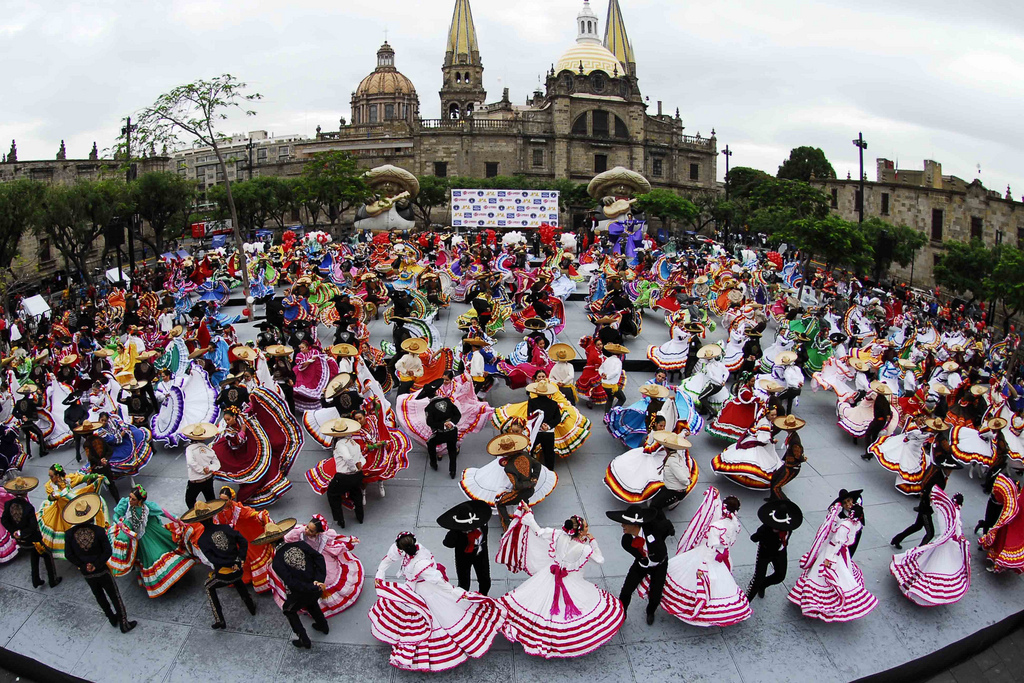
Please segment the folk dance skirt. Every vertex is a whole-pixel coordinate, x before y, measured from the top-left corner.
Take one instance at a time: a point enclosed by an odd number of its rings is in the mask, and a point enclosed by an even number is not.
[[[711,460],[711,467],[715,473],[726,477],[738,484],[747,488],[767,490],[770,486],[772,474],[784,464],[771,444],[761,445],[746,449],[739,449],[737,444],[733,444]]]
[[[664,487],[663,475],[661,468],[664,458],[662,454],[652,455],[645,453],[643,447],[638,447],[617,456],[608,465],[604,479],[604,483],[616,498],[630,504],[638,503],[648,500],[660,489]],[[699,471],[696,461],[687,454],[690,476],[686,491],[687,495],[697,483]]]
[[[661,605],[666,611],[688,624],[704,627],[733,625],[750,617],[752,613],[748,600],[733,578],[727,556],[724,561],[715,560],[715,551],[704,545],[700,545],[669,559],[667,577]],[[640,595],[645,596],[645,589]]]
[[[468,468],[464,470],[459,484],[467,497],[484,502],[489,505],[494,506],[498,498],[512,489],[512,485],[505,471],[500,459],[496,458],[482,468]],[[556,473],[542,465],[540,474],[532,496],[528,502],[531,507],[543,501],[553,491],[557,484],[558,478]]]
[[[898,436],[880,436],[868,449],[884,468],[897,474],[895,488],[906,495],[917,495],[921,493],[927,457],[924,450],[925,440],[913,437],[921,433],[912,431]]]
[[[909,599],[919,605],[928,607],[951,604],[961,599],[969,590],[971,574],[967,539],[948,537],[893,556],[890,566],[890,571],[897,581],[901,592]]]
[[[829,568],[824,565],[825,553],[821,553],[815,562],[803,572],[787,596],[789,600],[800,607],[804,616],[819,619],[826,622],[839,622],[855,620],[869,614],[877,604],[877,600],[864,586],[863,573],[849,555],[847,548],[843,548]]]

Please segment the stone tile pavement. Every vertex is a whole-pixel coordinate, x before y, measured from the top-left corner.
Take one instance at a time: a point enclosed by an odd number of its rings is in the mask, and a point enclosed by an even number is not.
[[[690,627],[661,611],[652,627],[646,626],[642,609],[634,607],[619,635],[594,654],[574,661],[539,661],[499,637],[490,653],[444,675],[446,680],[532,681],[721,681],[846,681],[877,673],[935,651],[1024,608],[1019,577],[988,574],[978,553],[972,554],[973,584],[970,593],[957,605],[935,609],[918,608],[900,595],[887,567],[892,554],[887,539],[914,520],[914,501],[894,489],[894,475],[858,458],[863,449],[836,427],[833,395],[806,388],[796,413],[810,422],[802,435],[810,462],[786,491],[803,509],[806,522],[793,536],[788,580],[755,603],[753,618],[728,629]],[[427,468],[424,449],[415,447],[410,467],[386,485],[385,498],[372,486],[367,493],[366,524],[350,522],[346,531],[361,539],[356,551],[368,573],[363,593],[355,606],[332,619],[329,636],[310,631],[315,649],[301,652],[291,646],[289,625],[269,597],[258,598],[259,613],[252,618],[232,596],[224,598],[228,629],[214,633],[201,584],[207,569],[199,567],[164,596],[151,601],[129,576],[118,580],[131,617],[140,621],[137,629],[125,637],[106,623],[81,578],[66,562],[58,565],[65,580],[57,589],[31,589],[27,560],[20,558],[0,568],[0,646],[86,679],[100,681],[182,681],[211,676],[219,681],[403,681],[427,678],[390,668],[387,647],[372,638],[366,614],[374,598],[371,575],[399,530],[409,529],[446,564],[451,562],[434,518],[447,507],[465,499],[455,480]],[[849,624],[826,624],[803,618],[784,596],[799,574],[797,562],[810,543],[828,505],[842,488],[864,488],[868,524],[856,558],[880,604],[870,616]],[[558,464],[559,486],[535,512],[541,524],[554,526],[572,514],[584,514],[604,551],[606,563],[586,566],[586,577],[616,594],[630,562],[618,547],[619,529],[603,513],[620,505],[601,482],[609,460],[625,450],[604,430],[599,410],[583,411],[595,422],[591,437],[580,451]],[[740,517],[752,534],[763,495],[717,478],[708,462],[725,444],[707,434],[695,435],[693,453],[701,468],[698,489],[670,514],[680,534],[699,503],[704,487],[712,483],[743,501]],[[152,461],[136,479],[155,501],[176,515],[184,512],[185,463],[182,452],[157,449]],[[310,491],[302,474],[328,453],[309,439],[291,472],[292,490],[270,510],[275,518],[329,514],[327,503]],[[1022,672],[1019,634],[947,673],[961,683],[977,672],[991,679]],[[958,471],[949,490],[965,492],[964,521],[967,528],[983,515],[986,500],[977,482]],[[630,359],[643,359],[647,345],[665,342],[669,332],[661,317],[647,313],[641,337],[629,341]],[[459,467],[480,466],[489,461],[483,447],[494,431],[488,427],[464,441]],[[756,546],[743,535],[733,549],[734,574],[742,586],[750,579]],[[567,303],[569,324],[562,340],[573,343],[589,332],[580,301]],[[73,450],[65,448],[41,460],[32,458],[26,473],[43,478],[52,461],[76,468]],[[446,343],[456,345],[460,337],[454,320],[466,307],[457,303],[435,323]],[[495,596],[521,582],[502,567],[492,566]],[[522,400],[525,394],[499,386],[489,398],[493,405]],[[631,372],[627,395],[631,402],[650,373]],[[508,353],[519,339],[509,324],[497,347]],[[375,344],[391,332],[379,321],[370,325]],[[240,324],[240,338],[254,338],[252,325]],[[41,488],[31,496],[38,506],[44,494]],[[501,531],[494,519],[493,537]]]

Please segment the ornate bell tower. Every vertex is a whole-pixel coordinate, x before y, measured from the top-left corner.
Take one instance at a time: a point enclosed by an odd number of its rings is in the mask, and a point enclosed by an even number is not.
[[[465,118],[471,116],[474,110],[485,102],[486,92],[483,87],[482,78],[484,69],[480,58],[475,27],[472,16],[469,0],[456,0],[453,17],[448,37],[444,63],[442,68],[443,84],[440,93],[442,118],[453,119]]]

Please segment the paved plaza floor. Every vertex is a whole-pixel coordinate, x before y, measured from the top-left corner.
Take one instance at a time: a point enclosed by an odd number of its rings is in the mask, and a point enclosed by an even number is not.
[[[788,579],[753,603],[753,618],[727,629],[692,627],[661,611],[652,627],[645,624],[643,602],[636,598],[622,630],[597,652],[579,659],[549,661],[529,656],[499,636],[488,655],[439,676],[452,681],[534,682],[611,681],[846,681],[881,672],[925,656],[1024,609],[1019,576],[986,573],[980,552],[972,550],[972,589],[956,605],[929,609],[916,606],[901,594],[887,568],[893,553],[887,541],[913,520],[916,501],[895,490],[893,474],[858,456],[864,450],[836,426],[833,393],[813,392],[808,384],[794,412],[809,421],[801,433],[809,462],[786,492],[804,510],[805,524],[792,535]],[[57,563],[65,581],[55,589],[32,590],[27,559],[21,558],[0,567],[0,646],[76,676],[94,681],[277,681],[286,680],[348,682],[405,681],[430,677],[396,670],[388,664],[389,647],[371,637],[367,612],[374,600],[373,573],[398,531],[409,530],[446,565],[453,565],[435,517],[465,497],[443,467],[435,473],[427,465],[424,448],[416,446],[411,455],[411,466],[387,484],[384,499],[373,485],[368,490],[365,524],[350,523],[345,532],[360,538],[355,551],[367,570],[363,594],[352,608],[330,620],[330,635],[310,631],[312,651],[294,649],[288,624],[271,597],[258,597],[258,614],[251,617],[233,595],[223,598],[228,629],[215,632],[202,584],[208,569],[199,566],[161,598],[150,600],[131,576],[118,580],[130,617],[140,624],[129,636],[109,626],[77,572],[66,562]],[[868,617],[843,625],[804,618],[785,596],[799,574],[798,562],[840,488],[863,489],[867,523],[856,558],[879,605]],[[625,450],[604,428],[599,410],[582,410],[595,424],[584,448],[557,464],[558,487],[535,511],[541,525],[556,526],[573,513],[585,516],[606,557],[603,565],[588,563],[585,577],[617,595],[631,559],[619,548],[620,528],[603,513],[620,506],[601,481],[609,460]],[[743,587],[752,575],[756,546],[747,538],[757,527],[756,511],[765,496],[715,476],[709,462],[726,444],[705,433],[692,438],[701,481],[690,497],[669,514],[681,534],[710,483],[741,499],[745,532],[732,550],[733,573]],[[183,451],[164,451],[157,445],[154,457],[136,480],[148,490],[150,499],[176,515],[184,512],[185,466]],[[312,492],[302,475],[328,452],[309,438],[289,475],[294,488],[269,510],[274,519],[294,516],[303,521],[316,511],[330,517],[327,501]],[[965,493],[963,516],[966,535],[984,512],[986,499],[978,483],[961,470],[952,476],[948,491]],[[642,336],[627,342],[633,360],[644,358],[647,344],[660,344],[669,338],[662,316],[646,313]],[[483,447],[495,432],[489,426],[464,440],[459,468],[485,465],[490,459]],[[566,303],[569,324],[561,339],[574,344],[589,331],[580,300]],[[42,459],[30,459],[25,473],[45,479],[47,467],[55,461],[76,469],[73,449],[65,448]],[[466,305],[456,304],[435,323],[447,345],[457,345],[460,335],[454,320]],[[524,580],[492,563],[493,595],[499,595]],[[526,394],[499,386],[490,394],[491,405],[523,400]],[[630,403],[651,372],[630,372],[626,393]],[[506,354],[520,338],[508,324],[496,348]],[[391,331],[381,321],[370,325],[375,345]],[[252,324],[237,325],[242,340],[256,336]],[[30,496],[38,507],[45,495],[41,487]],[[491,538],[497,539],[501,528],[494,518]]]

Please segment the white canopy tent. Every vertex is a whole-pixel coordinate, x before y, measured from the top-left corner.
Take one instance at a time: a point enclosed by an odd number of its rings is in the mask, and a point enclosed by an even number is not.
[[[24,299],[21,301],[21,309],[25,316],[30,318],[37,319],[44,316],[48,317],[51,311],[50,307],[44,298],[38,294]]]

